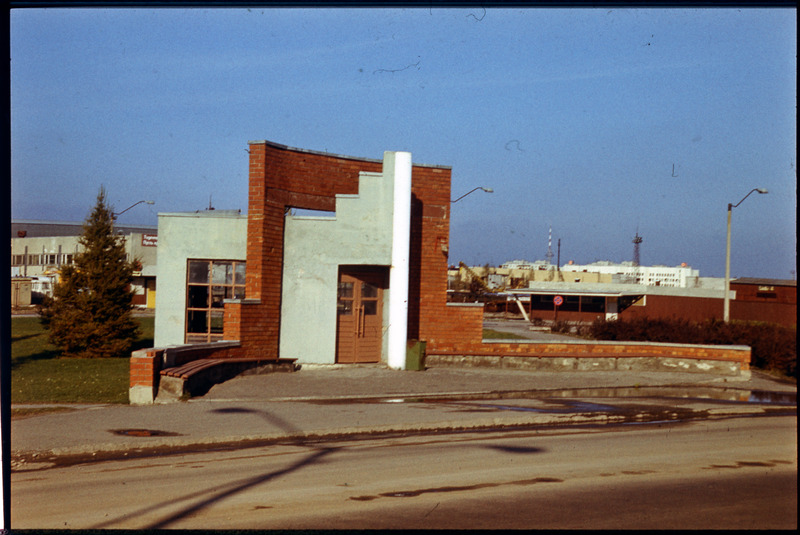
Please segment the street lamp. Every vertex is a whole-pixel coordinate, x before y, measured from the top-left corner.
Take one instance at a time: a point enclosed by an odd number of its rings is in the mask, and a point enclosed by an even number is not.
[[[730,261],[731,239],[731,222],[732,208],[738,207],[748,196],[754,192],[758,192],[760,194],[767,194],[768,190],[765,188],[754,188],[743,198],[738,203],[734,204],[729,203],[727,210],[727,227],[726,250],[725,281],[724,307],[723,318],[725,323],[729,322],[730,316],[730,300],[729,296],[730,286]]]
[[[150,200],[141,200],[122,211],[117,213],[113,213],[112,215],[115,219],[120,215],[125,212],[138,205],[139,204],[145,203],[150,205],[154,205],[154,201]]]
[[[478,190],[482,190],[487,193],[493,193],[493,189],[492,188],[482,187],[477,187],[456,199],[451,201],[451,203],[453,203],[457,202],[473,192]]]

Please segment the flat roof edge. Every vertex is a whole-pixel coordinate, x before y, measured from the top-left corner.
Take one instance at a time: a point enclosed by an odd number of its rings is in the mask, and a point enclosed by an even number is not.
[[[68,226],[83,226],[86,221],[65,221],[43,220],[17,219],[12,219],[11,223],[15,225],[23,224],[32,225]],[[133,224],[115,224],[115,227],[126,228],[156,229],[158,226]]]
[[[359,161],[374,163],[383,163],[382,159],[369,158],[365,157],[360,157],[322,151],[318,151],[289,146],[277,143],[267,140],[250,140],[247,145],[257,145],[262,144],[283,150],[338,158]],[[413,166],[420,167],[446,169],[452,170],[452,166],[439,165],[435,164],[424,164],[411,162]]]
[[[210,212],[159,212],[158,217],[186,217],[209,218],[230,218],[234,219],[238,218],[245,219],[248,217],[246,213],[234,213],[222,211],[216,213],[214,211]]]

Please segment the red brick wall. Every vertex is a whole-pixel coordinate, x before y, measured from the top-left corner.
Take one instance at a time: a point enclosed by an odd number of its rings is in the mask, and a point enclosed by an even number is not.
[[[731,290],[736,292],[736,301],[750,301],[766,303],[775,303],[797,305],[797,286],[744,283],[739,283],[731,281],[730,286]]]
[[[788,327],[796,327],[797,319],[797,304],[754,302],[742,302],[737,299],[731,302],[730,316],[732,320],[769,322],[774,323]]]
[[[159,375],[161,370],[161,359],[164,349],[148,349],[134,352],[130,359],[129,368],[130,372],[129,383],[130,387],[142,386],[151,387],[157,384]]]
[[[620,319],[627,319],[643,317],[665,319],[677,318],[700,322],[712,318],[723,319],[723,298],[703,298],[683,296],[653,295],[647,295],[645,299],[646,306],[630,306],[619,314]]]
[[[748,370],[751,357],[751,348],[720,347],[674,344],[625,342],[627,343],[559,343],[527,342],[523,343],[507,342],[492,342],[488,343],[461,343],[456,347],[427,352],[432,355],[477,357],[491,356],[542,358],[654,358],[680,358],[738,363],[739,370]]]
[[[362,159],[295,149],[267,142],[250,143],[248,231],[247,246],[246,302],[226,305],[224,339],[241,340],[240,356],[278,357],[283,252],[284,216],[287,207],[323,210],[335,210],[335,194],[358,194],[358,172],[382,172],[383,160]],[[409,299],[409,338],[425,339],[435,345],[441,333],[449,333],[451,325],[458,325],[460,321],[445,309],[447,278],[447,249],[449,242],[450,168],[414,165],[412,169],[412,206]],[[437,329],[435,325],[450,317],[446,327]],[[480,338],[482,332],[478,329],[472,333]]]
[[[677,296],[647,295],[645,307],[631,306],[619,314],[621,319],[639,318],[641,317],[666,319],[677,318],[700,322],[713,318],[723,320],[724,299],[720,298],[704,298]],[[730,301],[730,320],[768,322],[791,327],[796,326],[797,309],[795,304],[741,300],[737,288],[737,298]]]

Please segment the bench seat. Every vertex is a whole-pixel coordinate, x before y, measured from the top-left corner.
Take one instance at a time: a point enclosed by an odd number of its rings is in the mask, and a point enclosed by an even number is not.
[[[167,402],[190,397],[204,395],[213,385],[221,383],[241,374],[258,374],[280,372],[293,372],[296,368],[295,363],[297,359],[291,358],[202,358],[177,366],[169,367],[161,370],[158,393],[156,400],[160,402]]]

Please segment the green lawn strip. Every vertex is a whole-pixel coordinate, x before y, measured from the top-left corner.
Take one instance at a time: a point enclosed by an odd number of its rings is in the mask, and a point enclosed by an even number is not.
[[[48,342],[46,333],[36,316],[12,318],[11,379],[11,404],[80,403],[127,403],[129,383],[129,358],[87,359],[61,358],[57,349]],[[138,317],[141,333],[136,348],[151,347],[153,340],[154,317]]]

